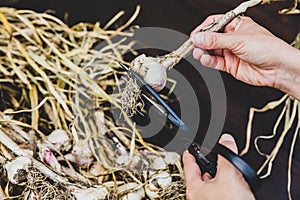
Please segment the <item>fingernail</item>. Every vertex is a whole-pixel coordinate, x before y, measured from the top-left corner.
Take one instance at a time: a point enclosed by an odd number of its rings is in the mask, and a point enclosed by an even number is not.
[[[197,44],[199,44],[199,45],[204,43],[204,37],[203,33],[199,33],[201,32],[194,34],[192,38],[193,38],[193,42]]]
[[[220,143],[229,141],[231,142],[235,140],[234,139],[231,135],[227,134],[223,134],[220,139],[219,142],[222,142]]]

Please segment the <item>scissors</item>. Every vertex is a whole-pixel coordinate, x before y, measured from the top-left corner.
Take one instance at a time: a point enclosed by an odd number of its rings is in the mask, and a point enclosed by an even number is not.
[[[230,162],[242,173],[244,178],[247,182],[253,192],[257,192],[261,187],[261,181],[256,172],[248,163],[239,156],[225,146],[218,143],[210,150],[206,148],[195,142],[192,143],[187,150],[194,156],[199,167],[202,173],[208,172],[211,177],[215,177],[217,169],[217,155],[219,154]],[[142,94],[162,115],[167,117],[174,125],[186,132],[190,131],[187,126],[183,121],[161,97],[151,87],[151,86],[146,83],[141,76],[122,63],[119,63],[120,67],[125,70],[130,77],[136,80],[137,83],[143,92]]]

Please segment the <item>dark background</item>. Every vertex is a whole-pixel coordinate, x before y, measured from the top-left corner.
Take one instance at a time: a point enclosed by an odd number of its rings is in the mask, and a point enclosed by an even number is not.
[[[70,26],[82,21],[91,22],[100,21],[102,25],[109,21],[113,16],[121,10],[125,10],[126,14],[116,25],[126,22],[134,11],[137,4],[141,5],[141,11],[135,23],[141,26],[148,26],[163,27],[179,31],[183,33],[188,34],[210,14],[224,13],[239,4],[242,0],[148,0],[140,1],[134,0],[130,1],[120,0],[46,0],[0,0],[0,6],[10,6],[18,8],[32,9],[38,11],[44,11],[50,9],[56,11],[55,15],[63,19],[65,12],[69,14],[67,22]],[[244,146],[246,127],[248,119],[248,111],[251,106],[261,107],[271,100],[279,99],[283,94],[279,91],[270,88],[249,86],[236,80],[227,74],[222,74],[226,89],[227,94],[228,108],[224,131],[233,134],[236,139],[240,150]],[[260,24],[264,26],[277,36],[289,43],[292,42],[300,28],[300,15],[281,15],[277,14],[278,10],[292,5],[292,0],[282,2],[277,2],[270,5],[265,5],[252,8],[245,14],[251,17]],[[287,194],[287,165],[289,148],[292,134],[289,134],[286,139],[284,145],[275,161],[272,175],[264,181],[263,189],[256,195],[258,199],[276,199],[281,200],[288,199]],[[280,111],[279,110],[261,115],[255,120],[254,135],[263,134],[269,134]],[[294,156],[293,168],[292,191],[293,199],[300,199],[300,155],[298,147]],[[264,161],[251,148],[250,154],[245,157],[252,166],[257,167]],[[273,148],[275,140],[263,144],[265,150],[269,151]]]

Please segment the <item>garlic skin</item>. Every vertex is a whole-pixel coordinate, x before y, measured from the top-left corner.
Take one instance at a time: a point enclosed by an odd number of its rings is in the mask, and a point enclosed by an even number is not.
[[[161,64],[157,58],[150,57],[146,57],[144,53],[134,59],[131,64],[131,69],[140,75],[145,81],[148,84],[156,91],[160,91],[161,90],[165,87],[167,80],[167,74],[166,72],[167,68],[165,65]]]
[[[106,187],[102,186],[96,186],[85,189],[76,189],[70,193],[73,195],[74,195],[77,200],[92,200],[105,199],[109,193],[109,191]]]
[[[141,187],[136,183],[132,182],[133,183],[128,183],[118,187],[118,193],[126,193],[120,198],[123,200],[142,200],[145,196],[145,192],[143,188]],[[125,192],[128,191],[128,193]],[[140,189],[135,189],[138,188]]]
[[[4,167],[6,170],[8,178],[9,181],[14,184],[22,185],[27,179],[28,168],[29,166],[32,162],[30,158],[28,157],[17,157],[16,159],[10,162],[7,162],[4,166]]]

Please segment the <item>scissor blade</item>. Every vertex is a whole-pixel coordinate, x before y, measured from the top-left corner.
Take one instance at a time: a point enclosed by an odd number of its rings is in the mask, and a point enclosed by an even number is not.
[[[140,87],[144,87],[147,91],[147,92],[151,94],[166,111],[168,114],[168,119],[176,125],[176,126],[181,127],[186,127],[185,123],[184,123],[178,115],[173,110],[159,95],[159,94],[154,91],[151,86],[146,83],[142,77],[135,72],[131,70],[126,66],[122,63],[119,63],[119,64],[123,69],[127,71],[127,72],[131,77],[135,78],[138,83]]]

